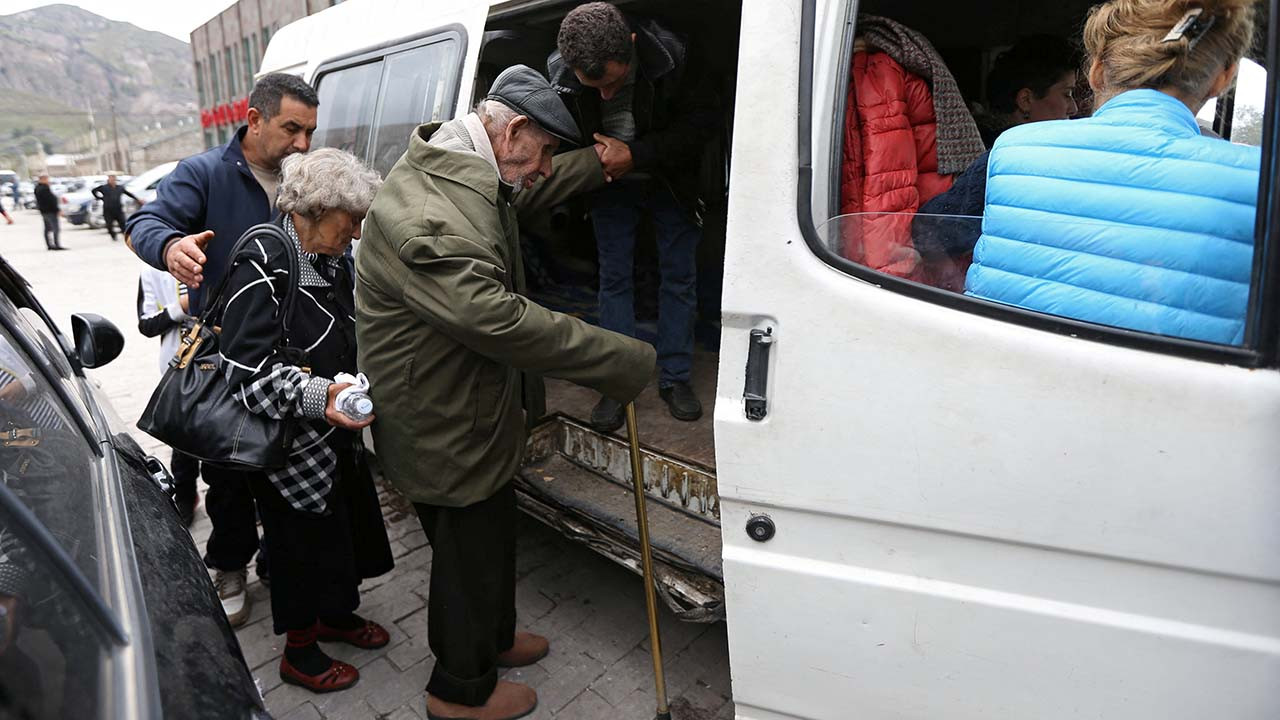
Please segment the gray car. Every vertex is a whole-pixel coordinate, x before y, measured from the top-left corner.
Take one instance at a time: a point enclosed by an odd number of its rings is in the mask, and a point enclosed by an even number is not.
[[[110,322],[92,313],[72,316],[74,344],[57,329],[20,275],[0,257],[0,718],[102,718],[264,718],[269,717],[200,557],[173,504],[171,478],[161,462],[143,453],[84,370],[108,364],[123,348],[123,337]]]

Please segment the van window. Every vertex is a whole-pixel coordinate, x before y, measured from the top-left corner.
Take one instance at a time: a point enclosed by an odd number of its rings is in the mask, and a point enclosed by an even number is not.
[[[1239,72],[1233,91],[1230,108],[1230,125],[1226,128],[1229,139],[1235,143],[1257,146],[1261,145],[1266,92],[1267,70],[1256,62],[1248,58],[1241,60]],[[1216,125],[1221,127],[1221,123],[1216,123],[1220,104],[1211,102],[1206,104],[1197,116],[1202,125],[1212,127]]]
[[[333,71],[322,76],[318,89],[320,104],[318,109],[317,128],[313,140],[317,146],[337,148],[351,153],[359,158],[367,160],[372,132],[375,101],[378,95],[383,62],[377,61]]]
[[[898,19],[892,2],[848,3],[852,30],[817,45],[843,48],[833,72],[818,67],[814,97],[814,165],[831,169],[817,173],[811,194],[817,235],[811,245],[834,266],[887,288],[962,309],[1074,334],[1102,334],[1128,344],[1159,345],[1198,356],[1250,346],[1256,209],[1266,71],[1251,59],[1242,62],[1229,141],[1154,129],[1143,119],[1158,114],[1175,124],[1188,115],[1179,101],[1155,91],[1125,93],[1096,108],[1084,97],[1077,108],[1068,86],[1079,76],[1064,77],[1059,119],[1035,118],[1017,109],[997,119],[983,77],[992,70],[975,62],[1028,36],[1049,32],[1076,43],[1090,3],[1072,3],[1073,20],[1054,27],[1048,18],[1027,18],[1000,32],[958,36],[949,27],[964,20],[962,9]],[[933,45],[903,49],[890,26],[856,12],[907,21]],[[1153,335],[1150,340],[1109,334],[1111,328]],[[1171,341],[1194,341],[1224,348],[1193,348]],[[1086,115],[1109,112],[1105,126]],[[1145,172],[1159,162],[1164,172]],[[920,54],[936,53],[922,64]]]
[[[419,124],[443,119],[453,109],[445,104],[455,80],[455,60],[457,41],[449,39],[390,55],[384,62],[382,88],[376,124],[376,139],[372,165],[384,177],[407,147],[409,135]]]
[[[462,35],[455,31],[436,32],[395,47],[335,62],[336,69],[320,68],[316,80],[320,104],[314,141],[317,146],[334,147],[350,152],[368,163],[384,176],[404,152],[413,129],[422,123],[451,119],[455,105],[461,60]]]

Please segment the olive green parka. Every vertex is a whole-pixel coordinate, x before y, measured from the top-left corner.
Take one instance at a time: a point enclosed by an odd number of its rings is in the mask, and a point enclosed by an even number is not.
[[[655,366],[655,350],[648,344],[546,309],[523,296],[524,274],[520,251],[517,214],[548,207],[605,184],[604,173],[592,147],[556,156],[551,177],[518,194],[516,204],[492,165],[478,154],[447,150],[427,143],[440,124],[417,127],[406,152],[389,173],[368,214],[356,258],[356,288],[358,364],[369,379],[376,418],[372,428],[376,452],[391,483],[412,502],[460,507],[486,500],[514,477],[527,439],[526,411],[535,419],[543,413],[541,376],[567,379],[626,403],[636,397],[650,380]]]

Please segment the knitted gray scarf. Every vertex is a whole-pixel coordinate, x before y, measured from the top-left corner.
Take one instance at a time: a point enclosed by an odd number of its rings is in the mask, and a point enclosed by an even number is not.
[[[986,150],[977,126],[953,77],[943,60],[929,41],[922,34],[888,18],[864,14],[858,16],[857,29],[868,45],[884,52],[904,68],[930,83],[937,122],[937,157],[939,174],[949,175],[961,172]]]

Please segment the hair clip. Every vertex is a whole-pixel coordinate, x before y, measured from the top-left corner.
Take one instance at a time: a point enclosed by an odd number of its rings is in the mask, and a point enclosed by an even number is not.
[[[1216,18],[1211,15],[1205,16],[1203,8],[1197,7],[1188,10],[1161,42],[1174,42],[1184,38],[1188,38],[1188,50],[1194,47],[1201,37],[1212,27]]]

